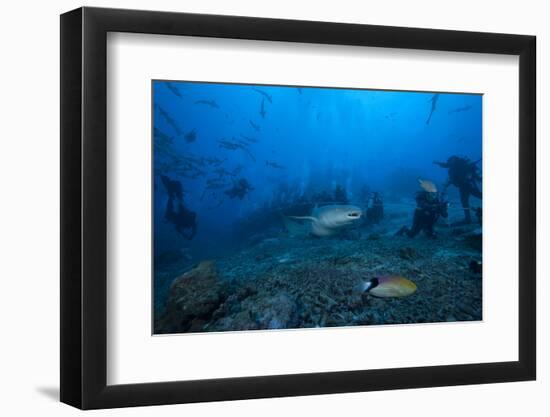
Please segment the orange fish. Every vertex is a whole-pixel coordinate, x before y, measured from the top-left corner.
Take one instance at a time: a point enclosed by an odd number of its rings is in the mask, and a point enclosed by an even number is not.
[[[417,289],[416,284],[406,278],[399,276],[380,276],[371,279],[363,284],[363,291],[371,294],[376,297],[380,297],[384,298],[389,297],[404,297],[413,294]]]

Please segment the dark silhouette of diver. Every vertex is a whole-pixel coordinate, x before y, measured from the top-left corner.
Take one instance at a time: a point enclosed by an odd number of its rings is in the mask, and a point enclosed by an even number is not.
[[[465,219],[464,223],[468,224],[472,222],[469,201],[470,195],[480,199],[482,198],[482,193],[478,187],[477,183],[481,181],[481,177],[478,170],[477,165],[478,161],[473,162],[466,158],[455,156],[451,156],[445,163],[436,161],[433,163],[441,167],[448,169],[448,179],[444,187],[445,191],[451,184],[459,189],[461,204],[464,210]]]
[[[384,211],[383,200],[381,196],[377,191],[372,194],[372,205],[367,208],[366,215],[366,222],[370,225],[375,224],[379,224],[382,219],[384,215]]]
[[[226,196],[227,195],[232,199],[238,198],[238,199],[242,200],[248,193],[254,189],[245,178],[241,178],[231,189],[225,191]]]
[[[172,224],[178,233],[185,238],[189,240],[193,239],[197,232],[196,213],[186,208],[183,203],[183,188],[180,181],[170,179],[170,178],[162,174],[161,179],[168,194],[168,200],[164,214],[165,220]],[[189,229],[189,233],[185,232]]]
[[[165,218],[169,223],[173,224],[175,229],[180,235],[189,240],[192,240],[196,234],[197,230],[196,217],[196,213],[184,207],[183,203],[180,201],[177,202],[177,207],[174,207],[174,197],[169,197],[165,212]],[[185,231],[189,229],[190,231],[187,235]]]
[[[336,185],[333,195],[333,201],[336,203],[343,204],[347,204],[348,202],[347,192],[345,188],[344,187],[340,185]]]
[[[410,230],[407,226],[403,226],[395,235],[401,236],[405,234],[410,238],[414,238],[416,236],[422,231],[430,238],[435,238],[434,225],[440,217],[447,218],[448,214],[447,210],[448,206],[446,201],[436,193],[434,193],[423,190],[417,193],[416,198],[416,206],[413,218],[413,224]]]
[[[426,123],[428,125],[431,120],[432,116],[436,109],[438,99],[439,99],[440,94],[434,94],[430,100],[428,100],[432,102],[431,111],[427,120]]]
[[[169,198],[176,198],[181,201],[183,200],[183,188],[181,182],[176,180],[172,180],[165,175],[161,175],[161,179],[164,186],[168,194]]]

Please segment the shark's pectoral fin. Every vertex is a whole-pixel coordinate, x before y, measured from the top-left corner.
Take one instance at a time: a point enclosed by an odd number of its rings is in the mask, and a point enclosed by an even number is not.
[[[311,230],[311,223],[302,223],[295,220],[302,220],[302,218],[297,216],[290,216],[280,215],[285,228],[289,234],[289,235],[294,236],[304,236],[308,234]],[[310,220],[309,218],[305,220]]]

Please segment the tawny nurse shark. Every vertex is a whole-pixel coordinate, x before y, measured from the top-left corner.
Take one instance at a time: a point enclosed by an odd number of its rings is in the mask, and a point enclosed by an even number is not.
[[[359,207],[350,205],[326,205],[328,206],[315,207],[312,212],[311,216],[288,216],[292,219],[305,220],[311,221],[311,228],[310,232],[314,235],[320,237],[332,236],[340,232],[344,229],[358,223],[362,216],[362,211]]]

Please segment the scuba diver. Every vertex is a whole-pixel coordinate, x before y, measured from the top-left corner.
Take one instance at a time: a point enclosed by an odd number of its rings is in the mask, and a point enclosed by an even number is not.
[[[183,188],[181,182],[176,180],[172,180],[165,175],[161,175],[161,179],[164,186],[168,194],[169,198],[173,198],[174,197],[181,201],[182,201],[183,197]]]
[[[379,224],[382,219],[384,215],[384,211],[383,200],[379,192],[373,192],[372,197],[372,203],[371,207],[368,207],[366,213],[366,222],[370,225],[375,224]]]
[[[348,199],[346,189],[342,186],[340,185],[336,185],[333,195],[333,200],[335,203],[342,204],[346,204],[348,203]]]
[[[248,193],[254,189],[250,184],[245,178],[241,178],[231,189],[225,191],[225,194],[229,196],[232,199],[238,198],[238,199],[242,200]]]
[[[434,231],[434,225],[440,217],[447,218],[448,214],[447,209],[449,204],[436,192],[431,192],[424,190],[417,192],[416,199],[416,203],[417,205],[414,214],[412,228],[409,229],[407,226],[403,226],[395,235],[401,236],[405,234],[410,238],[413,238],[422,231],[430,238],[436,238],[436,235]]]
[[[196,217],[196,213],[184,207],[183,203],[179,200],[175,209],[174,206],[174,197],[169,197],[165,212],[165,218],[168,222],[173,224],[176,230],[180,235],[189,240],[192,240],[196,234],[197,230]],[[190,233],[186,235],[185,230],[190,229]]]
[[[161,179],[168,194],[168,200],[164,216],[166,221],[167,221],[173,225],[175,229],[180,235],[189,240],[193,239],[197,232],[196,213],[186,208],[183,203],[183,188],[181,182],[176,180],[172,180],[168,177],[162,174]],[[189,228],[190,232],[186,233]]]
[[[455,156],[450,156],[446,162],[442,162],[434,161],[433,163],[443,168],[448,169],[448,180],[444,187],[445,191],[451,184],[459,189],[461,203],[464,211],[465,218],[463,223],[468,224],[472,223],[469,201],[470,195],[482,199],[482,193],[479,189],[477,183],[482,180],[477,167],[477,163],[482,159],[473,162],[466,158]]]

